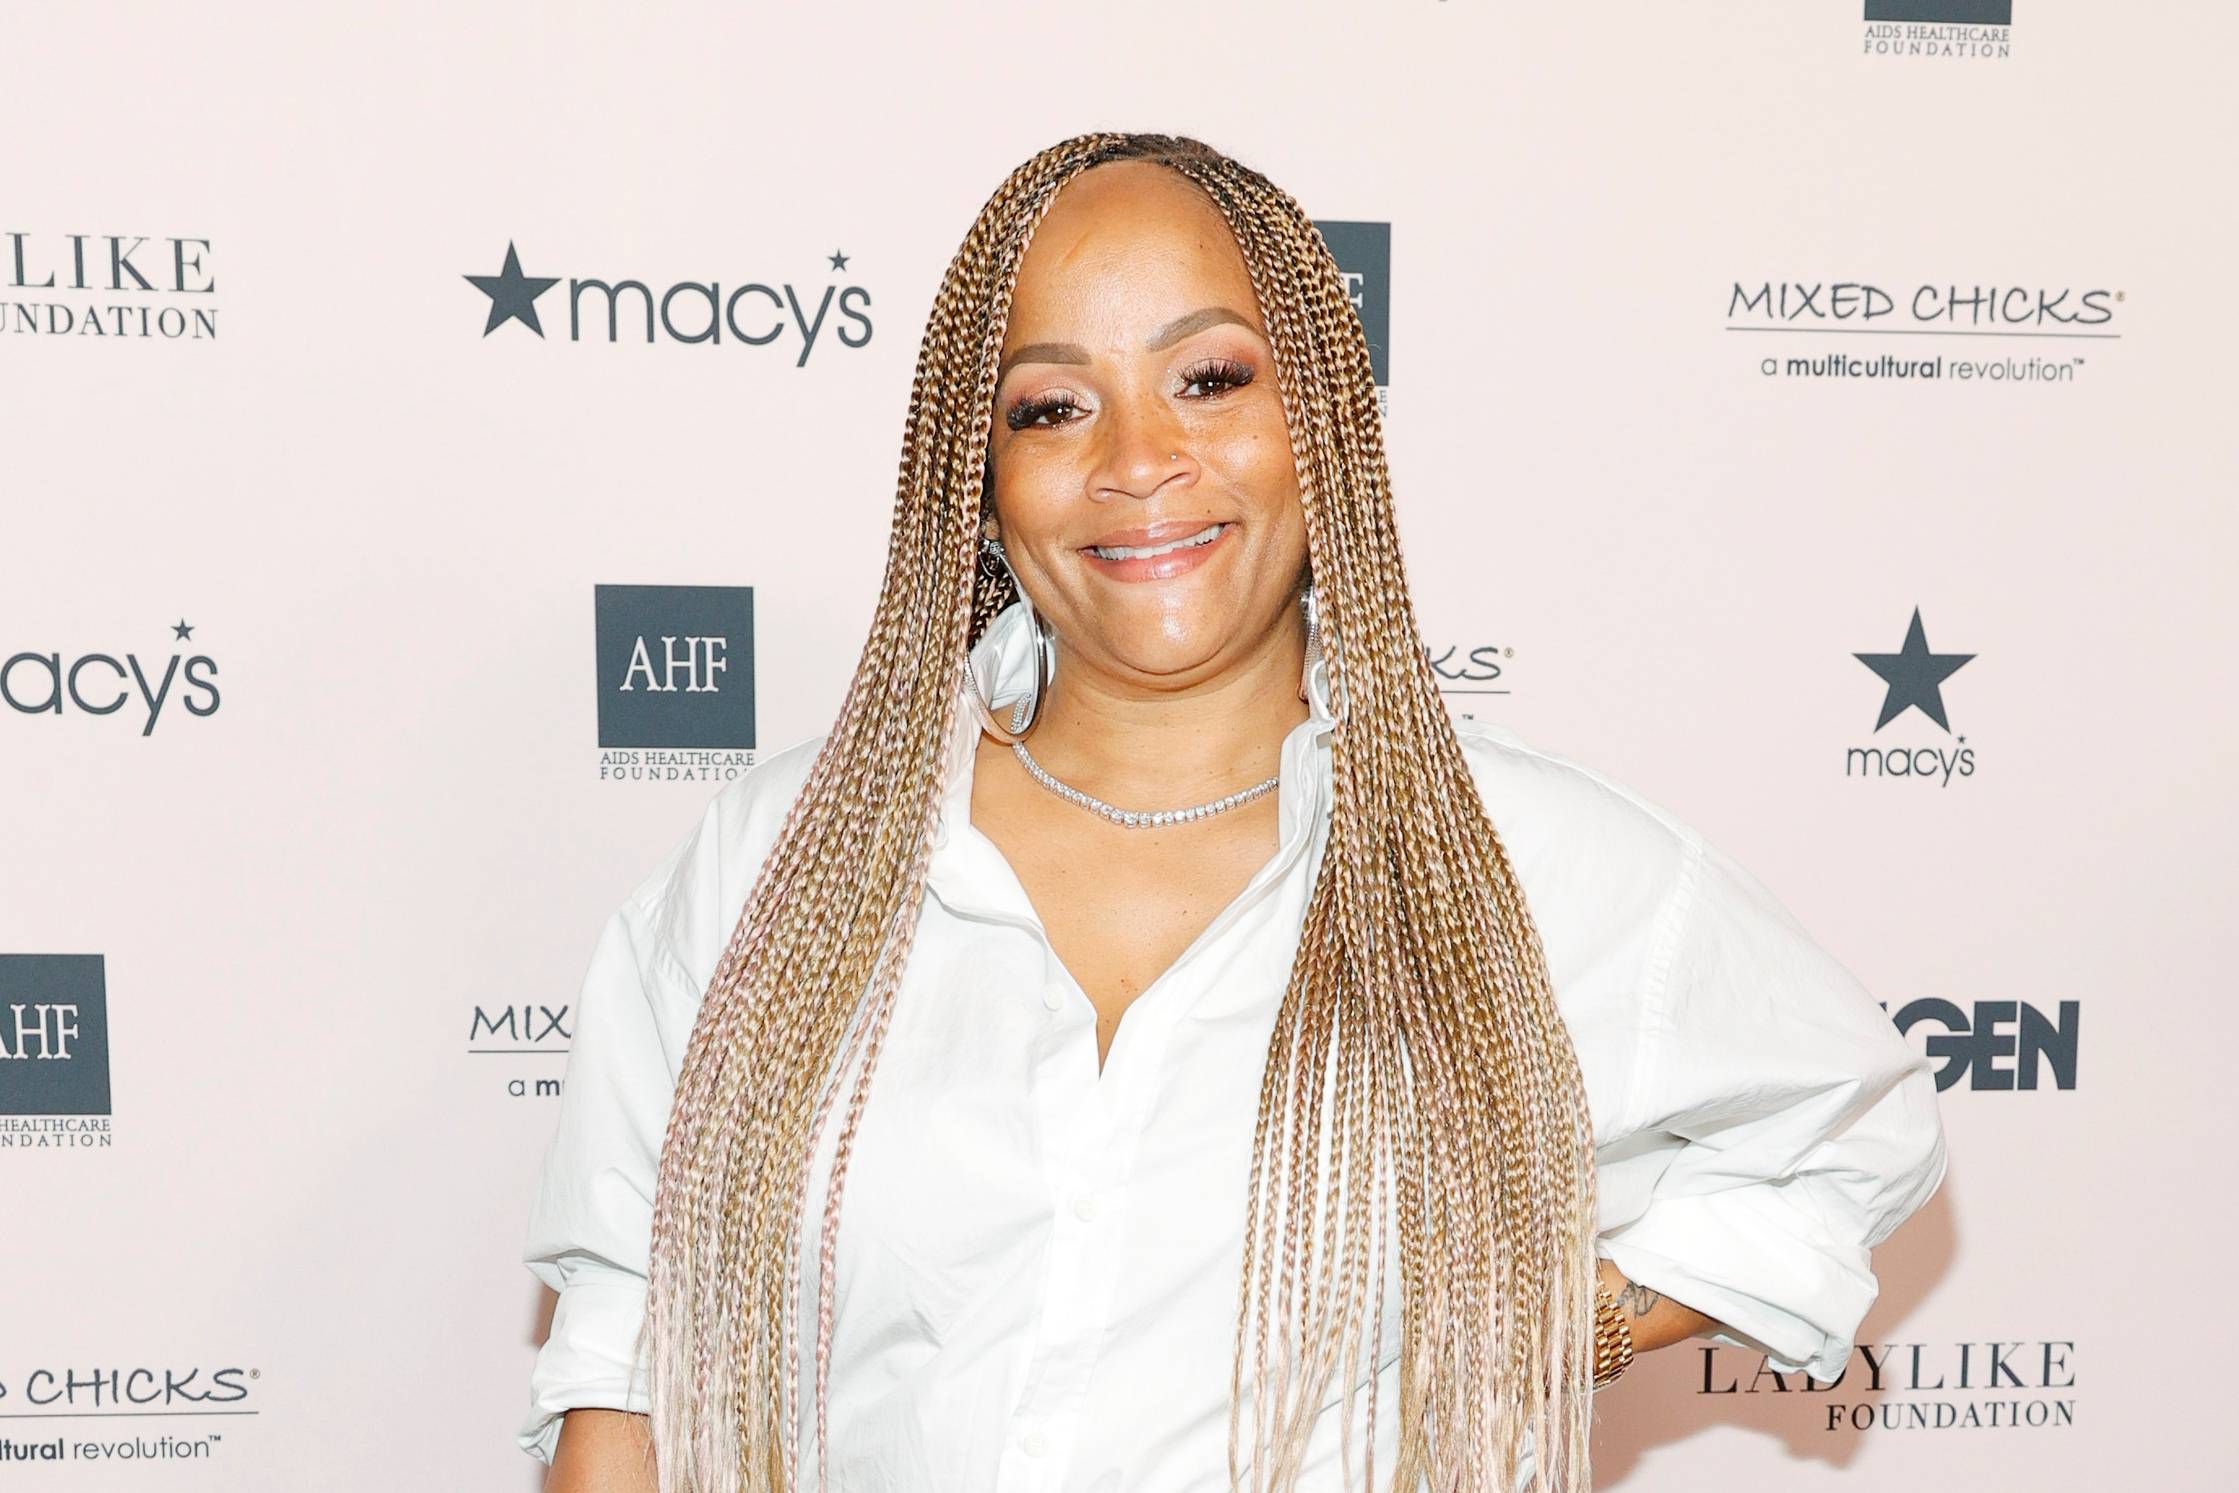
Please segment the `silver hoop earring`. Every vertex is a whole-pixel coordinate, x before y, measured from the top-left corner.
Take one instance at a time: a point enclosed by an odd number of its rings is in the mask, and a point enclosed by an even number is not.
[[[981,546],[983,563],[991,561],[1008,581],[1026,616],[1026,623],[1033,635],[1035,652],[1033,692],[1015,705],[1008,727],[999,720],[994,704],[968,660],[966,670],[973,692],[973,702],[982,730],[1006,746],[1021,740],[1035,724],[1046,688],[1054,679],[1056,658],[1054,642],[1009,563],[1001,541],[984,537]]]
[[[1324,642],[1324,629],[1318,616],[1318,604],[1314,584],[1310,580],[1302,592],[1300,602],[1306,626],[1305,651],[1298,698],[1311,704],[1314,699],[1314,684],[1318,673],[1325,692],[1331,690],[1330,673]],[[1340,714],[1334,693],[1332,693],[1331,710],[1333,717]]]

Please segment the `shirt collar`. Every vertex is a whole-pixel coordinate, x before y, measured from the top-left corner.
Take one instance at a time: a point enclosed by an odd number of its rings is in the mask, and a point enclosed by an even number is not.
[[[969,822],[976,748],[982,733],[973,701],[974,682],[960,672],[956,719],[944,758],[944,794],[928,871],[928,886],[951,907],[1032,914],[1001,851]],[[1291,729],[1280,748],[1278,788],[1279,847],[1267,870],[1280,871],[1305,846],[1314,827],[1326,812],[1330,777],[1329,738],[1334,726],[1326,669],[1314,669],[1308,677],[1308,718]],[[1005,704],[1030,690],[1039,659],[1024,607],[1015,602],[992,619],[971,651],[969,669],[989,686],[989,697]]]

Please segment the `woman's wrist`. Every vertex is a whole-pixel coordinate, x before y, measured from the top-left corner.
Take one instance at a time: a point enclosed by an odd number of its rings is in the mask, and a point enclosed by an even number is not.
[[[1627,1316],[1606,1280],[1598,1277],[1595,1283],[1595,1316],[1593,1386],[1597,1389],[1604,1387],[1623,1375],[1630,1366],[1636,1351]]]
[[[1609,1292],[1629,1334],[1635,1354],[1650,1351],[1718,1328],[1717,1320],[1657,1291],[1628,1279],[1608,1257],[1597,1259],[1598,1283]]]

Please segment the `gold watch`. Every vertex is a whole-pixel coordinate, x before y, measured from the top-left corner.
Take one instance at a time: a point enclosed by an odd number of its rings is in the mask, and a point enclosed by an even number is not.
[[[1634,1347],[1629,1324],[1615,1298],[1604,1283],[1597,1279],[1595,1284],[1596,1304],[1594,1388],[1599,1389],[1620,1377],[1630,1365],[1634,1356]]]

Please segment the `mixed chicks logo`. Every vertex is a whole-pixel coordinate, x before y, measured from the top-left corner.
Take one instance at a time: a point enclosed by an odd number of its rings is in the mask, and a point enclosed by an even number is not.
[[[1768,280],[1730,283],[1723,330],[1746,337],[1761,350],[1757,371],[1762,378],[2046,387],[2071,385],[2083,376],[2091,349],[2074,345],[2122,340],[2115,323],[2126,302],[2126,290],[2097,284],[1988,283],[1947,278],[1886,286],[1871,280]],[[1824,339],[1838,337],[1872,337],[1855,353]]]
[[[571,1038],[571,1006],[564,1005],[523,1004],[491,1008],[475,1005],[470,1024],[467,1053],[505,1058],[566,1059]],[[547,1071],[513,1075],[503,1082],[506,1095],[516,1098],[559,1098],[565,1073]],[[500,1066],[512,1070],[522,1066],[509,1062]]]
[[[1515,648],[1487,643],[1476,644],[1441,643],[1424,645],[1424,652],[1442,693],[1449,695],[1504,695],[1513,692],[1506,678],[1508,664],[1514,657]]]
[[[61,1363],[35,1366],[19,1373],[0,1365],[0,1419],[8,1423],[0,1438],[0,1463],[118,1463],[214,1460],[232,1447],[227,1430],[200,1430],[197,1421],[234,1427],[262,1413],[257,1400],[261,1370],[216,1362],[205,1364],[118,1367]],[[125,1422],[113,1431],[104,1427],[108,1421]],[[102,1489],[121,1485],[104,1480]]]

